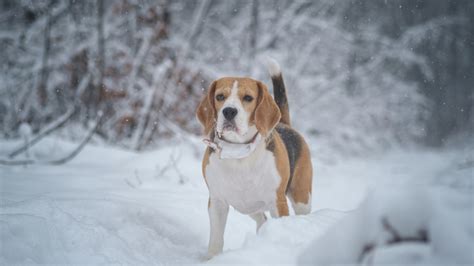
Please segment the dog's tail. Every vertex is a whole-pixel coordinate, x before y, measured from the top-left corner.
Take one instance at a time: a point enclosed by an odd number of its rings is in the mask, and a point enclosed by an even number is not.
[[[290,125],[290,117],[287,97],[286,90],[285,86],[280,67],[277,61],[271,58],[268,58],[268,69],[272,79],[274,96],[275,101],[279,108],[281,113],[281,117],[280,122],[284,124]]]

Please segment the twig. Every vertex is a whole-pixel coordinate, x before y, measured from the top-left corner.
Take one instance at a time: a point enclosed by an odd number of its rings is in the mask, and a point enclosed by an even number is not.
[[[386,217],[383,217],[382,220],[382,224],[384,229],[388,231],[394,237],[387,243],[393,243],[402,241],[400,236],[396,230],[397,229],[393,228]]]
[[[3,165],[13,166],[16,165],[25,165],[34,164],[37,162],[35,161],[30,159],[28,160],[18,160],[12,161],[4,160],[0,160],[0,164]]]
[[[419,230],[418,234],[419,235],[415,236],[402,237],[396,230],[388,221],[389,220],[386,217],[382,218],[382,224],[384,228],[392,234],[393,238],[386,243],[389,244],[393,244],[403,242],[428,242],[428,236],[427,231],[423,229]]]
[[[185,177],[179,170],[179,168],[177,164],[181,157],[181,153],[179,153],[177,158],[172,154],[170,157],[170,161],[176,173],[178,174],[179,178],[179,182],[180,184],[184,184],[185,182]]]
[[[373,244],[366,244],[363,249],[362,253],[360,254],[359,259],[358,261],[362,263],[363,262],[365,257],[369,255],[372,255],[368,260],[369,261],[369,265],[372,265],[373,255],[373,252],[372,252],[375,248],[376,246]]]
[[[186,177],[182,174],[180,170],[179,171],[178,162],[179,162],[181,157],[181,153],[179,153],[176,157],[175,152],[177,150],[173,150],[169,157],[168,156],[168,160],[166,163],[163,167],[159,167],[156,169],[160,171],[156,174],[157,178],[165,176],[165,175],[168,171],[173,170],[175,171],[179,178],[179,182],[180,184],[184,184],[186,180]]]
[[[385,245],[376,246],[378,245],[371,243],[366,244],[363,248],[361,253],[359,257],[359,262],[363,262],[364,258],[368,255],[374,252],[379,247],[384,246],[388,246],[404,242],[416,242],[425,243],[429,242],[428,234],[426,230],[424,229],[419,230],[418,235],[416,236],[402,237],[396,229],[391,225],[386,217],[383,217],[381,222],[384,229],[392,235],[392,239],[388,240]]]
[[[133,182],[127,178],[124,178],[124,180],[126,183],[126,184],[130,186],[130,187],[135,189],[143,184],[143,183],[138,174],[138,170],[136,169],[134,170],[134,174],[136,181],[137,185],[133,184],[135,183]]]
[[[202,142],[199,142],[200,145],[197,145],[196,142],[195,142],[191,140],[193,135],[182,129],[172,121],[171,120],[166,114],[163,114],[164,118],[163,120],[162,118],[162,125],[163,125],[173,132],[175,136],[182,140],[181,141],[189,143],[193,150],[193,152],[195,156],[199,156],[202,146]]]

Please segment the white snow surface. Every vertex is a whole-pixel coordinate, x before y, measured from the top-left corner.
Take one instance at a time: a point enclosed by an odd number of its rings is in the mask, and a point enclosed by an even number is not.
[[[188,139],[154,151],[139,153],[97,145],[89,145],[72,161],[64,165],[0,166],[0,264],[168,264],[249,264],[253,265],[298,264],[326,265],[343,263],[356,264],[359,260],[372,265],[399,264],[473,264],[474,230],[472,149],[462,149],[440,152],[413,150],[396,151],[368,158],[322,160],[314,153],[313,213],[306,216],[293,216],[268,220],[256,235],[254,220],[231,209],[226,227],[224,253],[208,261],[203,260],[207,247],[209,228],[207,209],[208,193],[201,172],[201,158],[204,148],[199,139]],[[33,148],[30,154],[33,158],[52,159],[73,149],[75,144],[54,137],[46,139]],[[408,241],[387,245],[393,237],[380,222],[385,218],[402,238],[416,237],[423,229],[429,238],[426,242]],[[4,156],[21,142],[1,140],[0,157]],[[375,246],[363,259],[359,257],[367,244]]]

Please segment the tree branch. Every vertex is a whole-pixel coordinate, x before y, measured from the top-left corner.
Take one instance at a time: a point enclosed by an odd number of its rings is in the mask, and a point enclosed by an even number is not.
[[[49,160],[48,164],[58,165],[63,164],[71,160],[79,154],[88,142],[89,142],[93,135],[95,133],[101,122],[103,117],[103,113],[99,111],[98,117],[94,125],[88,133],[87,135],[81,143],[77,146],[75,150],[74,150],[67,156],[61,159],[50,161]]]
[[[52,122],[49,124],[44,128],[33,138],[31,140],[15,150],[11,152],[7,157],[12,158],[25,151],[32,146],[38,142],[43,138],[48,135],[55,130],[59,128],[65,124],[72,116],[74,114],[75,108],[71,108],[63,115],[56,120]]]
[[[55,160],[46,161],[24,160],[10,161],[4,160],[0,160],[0,164],[5,165],[22,165],[37,164],[41,164],[58,165],[63,164],[71,160],[79,154],[92,137],[101,123],[103,117],[103,113],[99,111],[97,119],[95,123],[81,143],[70,153],[66,156],[62,158]]]
[[[425,243],[429,242],[427,231],[423,229],[420,230],[416,236],[412,236],[402,237],[396,229],[391,225],[386,217],[383,217],[381,222],[384,229],[392,235],[392,239],[388,240],[385,245],[378,246],[373,243],[368,243],[364,246],[362,251],[359,257],[359,262],[363,262],[365,257],[376,251],[375,250],[379,247],[386,246],[397,244],[404,242],[412,242]]]

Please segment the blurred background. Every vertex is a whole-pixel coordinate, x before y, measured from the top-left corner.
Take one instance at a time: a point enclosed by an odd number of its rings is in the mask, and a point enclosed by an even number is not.
[[[474,2],[467,0],[399,0],[333,1],[253,0],[231,1],[207,0],[197,1],[83,0],[21,0],[15,1],[1,0],[0,5],[0,137],[7,139],[19,138],[26,127],[34,134],[61,123],[62,136],[72,139],[102,112],[103,117],[96,133],[103,142],[135,150],[155,149],[164,142],[175,141],[177,136],[199,135],[201,130],[194,113],[200,99],[213,79],[226,75],[250,76],[271,84],[264,62],[269,55],[279,61],[286,81],[293,125],[311,139],[313,149],[321,156],[334,153],[351,156],[400,147],[418,145],[437,148],[462,143],[473,136],[474,114],[473,104],[474,64]]]
[[[269,220],[261,233],[255,234],[254,220],[231,209],[226,230],[224,253],[211,261],[218,264],[293,265],[298,261],[318,265],[342,264],[381,265],[474,265],[474,92],[474,0],[61,0],[0,0],[0,265],[114,264],[139,265],[202,264],[209,237],[208,190],[202,176],[202,154],[205,148],[195,111],[212,80],[224,76],[250,76],[272,86],[265,62],[269,56],[280,62],[288,93],[292,125],[303,134],[310,146],[314,170],[311,215]]]

